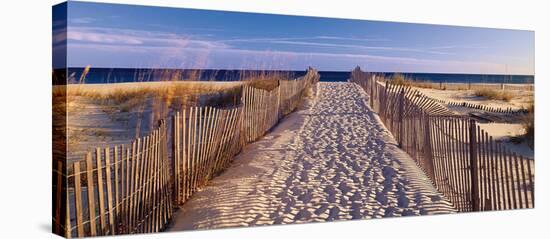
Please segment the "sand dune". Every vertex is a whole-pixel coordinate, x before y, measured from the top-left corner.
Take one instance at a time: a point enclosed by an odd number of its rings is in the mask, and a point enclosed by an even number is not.
[[[82,159],[86,152],[92,151],[97,147],[105,147],[129,143],[136,138],[145,135],[155,128],[158,120],[172,114],[174,109],[179,109],[180,105],[190,106],[199,104],[203,105],[209,100],[216,97],[219,92],[240,86],[242,82],[207,82],[185,81],[177,82],[167,81],[165,82],[139,82],[108,84],[77,84],[65,86],[69,96],[66,111],[68,146],[67,158],[70,162]],[[54,86],[58,91],[62,90],[61,86]],[[146,91],[151,95],[145,95]],[[167,95],[170,91],[172,95]]]
[[[475,90],[455,90],[444,90],[434,89],[416,88],[428,96],[439,100],[443,100],[449,102],[464,102],[481,105],[497,108],[505,109],[510,108],[514,110],[524,109],[530,105],[534,99],[534,91],[532,90],[520,89],[522,88],[517,89],[509,87],[510,89],[507,88],[507,92],[513,96],[512,99],[508,102],[500,100],[490,100],[483,97],[475,96]],[[461,110],[456,107],[452,110]],[[462,110],[468,112],[466,108]]]
[[[242,153],[236,157],[233,165],[199,192],[178,211],[169,230],[207,229],[228,227],[329,221],[347,219],[357,219],[447,213],[455,212],[450,204],[433,186],[409,156],[397,147],[394,140],[365,102],[364,93],[359,87],[349,83],[319,83],[317,93],[296,112],[290,115],[270,133],[258,142],[248,145]]]

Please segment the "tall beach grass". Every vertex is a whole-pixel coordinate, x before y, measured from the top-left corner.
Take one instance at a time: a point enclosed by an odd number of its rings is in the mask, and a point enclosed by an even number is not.
[[[509,102],[513,99],[514,95],[509,91],[505,90],[493,89],[477,89],[479,90],[475,90],[474,95],[479,97],[483,97],[490,100],[499,100]]]

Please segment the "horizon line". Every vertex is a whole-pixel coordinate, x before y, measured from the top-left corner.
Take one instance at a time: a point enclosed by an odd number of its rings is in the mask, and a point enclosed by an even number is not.
[[[90,69],[119,69],[154,70],[215,70],[238,71],[307,71],[307,67],[306,69],[243,69],[215,68],[186,68],[164,67],[159,68],[145,67],[90,67]],[[477,75],[494,75],[517,76],[535,76],[535,74],[523,74],[511,73],[507,74],[499,73],[483,73],[461,72],[424,72],[416,71],[418,72],[392,71],[365,71],[364,69],[360,69],[365,72],[376,73],[389,73],[412,74],[440,74]],[[320,72],[349,72],[353,71],[354,67],[349,70],[321,70],[317,68],[313,67],[312,68]],[[62,68],[54,69],[52,70],[58,70],[74,68],[85,68],[88,66],[67,66],[66,68]]]

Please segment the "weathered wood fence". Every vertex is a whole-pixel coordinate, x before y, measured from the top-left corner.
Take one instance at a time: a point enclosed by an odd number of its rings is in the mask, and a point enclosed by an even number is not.
[[[398,142],[399,146],[409,154],[432,181],[436,188],[444,194],[454,205],[460,211],[474,211],[530,208],[534,208],[534,160],[514,154],[501,143],[496,141],[477,125],[475,120],[463,116],[455,115],[440,103],[409,87],[391,84],[384,80],[379,79],[377,75],[366,73],[357,69],[352,72],[351,81],[361,86],[369,96],[369,104],[379,115],[386,126],[392,133]]]
[[[175,201],[177,205],[181,205],[200,187],[204,186],[211,177],[218,173],[228,165],[233,156],[239,152],[243,143],[241,139],[241,130],[243,107],[241,106],[231,109],[219,109],[208,107],[194,107],[177,112],[174,118],[173,132],[174,136],[173,150],[174,158],[173,165],[174,175]]]
[[[203,186],[214,176],[218,174],[227,167],[235,155],[239,153],[246,144],[257,140],[277,124],[281,118],[293,111],[299,104],[309,86],[319,80],[319,74],[314,71],[310,71],[304,77],[294,80],[280,80],[278,86],[270,91],[259,89],[245,85],[242,92],[241,105],[227,109],[219,109],[208,107],[193,107],[189,109],[183,109],[174,115],[173,135],[174,139],[173,147],[174,163],[173,167],[175,200],[177,205],[183,205],[197,189]]]
[[[67,237],[77,237],[137,233],[161,231],[172,216],[172,192],[169,186],[170,174],[170,167],[167,154],[167,130],[165,122],[162,120],[158,128],[145,137],[137,139],[130,144],[104,148],[97,148],[95,152],[86,154],[83,160],[74,162],[65,170],[62,162],[58,162],[58,166],[54,173],[57,179],[54,183],[58,202],[65,202],[57,208],[54,220],[54,232]],[[62,195],[66,196],[64,201]]]
[[[451,107],[463,107],[485,111],[494,113],[498,113],[511,115],[522,114],[527,114],[529,110],[525,109],[515,109],[511,107],[504,108],[500,107],[494,107],[490,106],[471,103],[467,102],[447,101],[439,99],[435,99],[431,98],[435,101],[448,106]]]
[[[244,139],[246,143],[255,141],[263,135],[268,130],[277,123],[281,114],[279,112],[281,100],[280,93],[281,95],[281,85],[270,91],[259,89],[249,86],[243,86],[243,93],[241,101],[244,109],[243,121],[243,127]]]

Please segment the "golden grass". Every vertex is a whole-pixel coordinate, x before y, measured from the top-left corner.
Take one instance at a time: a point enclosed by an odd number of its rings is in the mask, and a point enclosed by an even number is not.
[[[269,91],[275,89],[279,84],[278,80],[276,79],[265,79],[261,80],[251,80],[245,83],[255,88],[267,90]]]
[[[271,90],[278,86],[278,80],[287,80],[291,78],[290,73],[280,72],[265,72],[261,71],[253,72],[242,71],[240,81],[225,82],[205,81],[188,81],[198,79],[200,72],[195,73],[193,78],[183,80],[182,72],[177,72],[149,71],[136,73],[136,82],[111,84],[85,84],[85,78],[90,68],[86,67],[79,80],[72,79],[71,82],[79,82],[79,84],[60,85],[54,86],[52,91],[54,110],[54,114],[62,114],[79,111],[80,100],[90,100],[104,107],[104,111],[111,114],[118,112],[129,112],[148,102],[152,102],[154,108],[161,112],[168,112],[170,108],[178,108],[185,104],[190,99],[203,99],[201,103],[209,106],[224,107],[238,104],[241,92],[240,88],[242,84],[248,84],[256,88]],[[169,81],[147,82],[156,73]]]
[[[87,75],[91,66],[87,66],[78,80],[73,74],[66,79],[74,84],[53,86],[52,94],[54,109],[54,113],[63,114],[78,111],[81,100],[90,100],[105,107],[106,112],[114,113],[118,111],[127,112],[151,100],[158,105],[153,107],[162,108],[164,112],[166,107],[178,107],[184,104],[185,98],[193,97],[195,99],[202,97],[203,104],[211,106],[227,106],[237,104],[241,93],[240,89],[242,84],[247,84],[259,89],[271,90],[277,87],[279,80],[287,80],[292,78],[292,73],[272,71],[241,71],[240,76],[240,81],[225,82],[205,81],[199,81],[201,73],[200,69],[184,75],[184,71],[144,70],[135,73],[135,82],[130,83],[102,84],[85,84]],[[156,78],[166,79],[166,81],[149,82],[151,78]]]
[[[270,72],[265,72],[259,71],[261,72],[241,73],[241,81],[242,81],[251,86],[255,88],[263,89],[268,91],[274,89],[279,85],[278,80],[288,80],[292,78],[291,74],[287,72],[276,72],[278,71]]]
[[[503,90],[489,89],[479,89],[474,92],[475,97],[476,96],[481,97],[492,100],[500,100],[508,102],[511,101],[514,96],[513,95],[510,91]]]
[[[413,80],[401,74],[397,73],[392,76],[392,78],[388,81],[392,84],[399,85],[416,87],[421,88],[425,88],[429,89],[436,88],[433,82],[427,81],[417,80]]]
[[[145,82],[127,83],[109,84],[87,85],[70,85],[66,86],[66,96],[71,97],[80,96],[96,100],[106,100],[104,99],[114,100],[118,102],[126,100],[136,97],[157,96],[161,96],[169,94],[202,94],[221,91],[231,90],[241,86],[238,84],[218,84],[210,82],[195,82],[184,81],[180,82]],[[63,96],[65,86],[54,86],[54,96]]]

